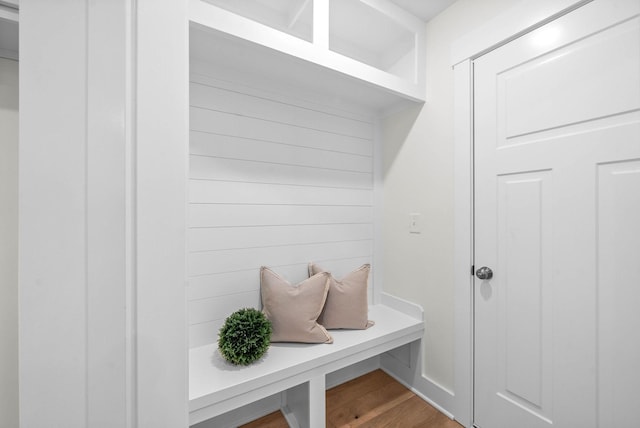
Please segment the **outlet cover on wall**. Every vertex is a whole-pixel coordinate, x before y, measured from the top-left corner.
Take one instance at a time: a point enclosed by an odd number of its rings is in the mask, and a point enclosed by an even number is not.
[[[419,213],[410,213],[409,216],[409,233],[418,234],[422,233],[422,221],[421,214]]]

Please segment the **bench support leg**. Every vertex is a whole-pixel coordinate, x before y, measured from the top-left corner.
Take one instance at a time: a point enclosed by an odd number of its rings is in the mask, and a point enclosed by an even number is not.
[[[284,403],[283,412],[290,426],[294,428],[325,428],[325,377],[322,375],[312,378],[310,381],[289,389],[284,392]]]
[[[309,385],[309,398],[310,428],[325,428],[326,424],[325,422],[326,414],[326,395],[325,376],[321,375],[310,380]]]

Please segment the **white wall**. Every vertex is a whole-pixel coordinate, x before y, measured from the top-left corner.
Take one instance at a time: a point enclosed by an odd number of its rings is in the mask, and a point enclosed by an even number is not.
[[[293,283],[307,278],[307,264],[313,260],[339,277],[372,260],[374,240],[374,199],[373,180],[374,126],[370,118],[304,100],[298,93],[256,83],[246,78],[232,83],[219,77],[221,70],[192,61],[190,92],[190,154],[188,260],[190,347],[216,342],[219,328],[230,313],[243,307],[260,308],[259,267],[269,266]]]
[[[423,363],[423,375],[446,390],[453,392],[454,378],[454,300],[453,267],[453,137],[453,76],[451,60],[451,46],[454,41],[483,24],[514,4],[513,0],[460,0],[427,24],[427,101],[424,106],[412,108],[386,116],[382,122],[384,186],[384,259],[383,281],[385,291],[421,304],[425,311],[425,328]],[[408,234],[409,213],[422,213],[422,234]]]
[[[18,65],[17,61],[0,58],[0,427],[18,427],[18,422]]]

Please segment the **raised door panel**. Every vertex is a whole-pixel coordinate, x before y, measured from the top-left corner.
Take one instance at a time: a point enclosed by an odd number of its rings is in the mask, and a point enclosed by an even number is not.
[[[500,398],[521,407],[547,420],[551,417],[551,360],[552,338],[551,332],[552,314],[551,283],[552,271],[552,170],[512,174],[498,177],[498,242],[504,244],[499,247],[497,269],[498,273],[496,291],[498,303],[498,350],[497,361]]]
[[[574,42],[506,70],[498,75],[498,95],[501,99],[498,112],[498,145],[514,144],[520,142],[517,138],[561,127],[578,124],[634,110],[640,97],[640,58],[636,55],[627,55],[630,49],[639,49],[638,17],[611,29]],[[559,25],[552,25],[533,37],[531,43],[547,43],[558,37],[564,29]],[[619,85],[609,84],[618,81],[627,83]]]
[[[640,358],[640,336],[637,331],[640,324],[640,211],[640,159],[622,162],[599,164],[597,171],[597,234],[598,238],[597,267],[597,285],[598,301],[597,312],[598,334],[597,344],[598,356],[598,421],[601,427],[629,427],[637,424],[638,418],[637,406],[640,401],[640,370],[636,369]]]

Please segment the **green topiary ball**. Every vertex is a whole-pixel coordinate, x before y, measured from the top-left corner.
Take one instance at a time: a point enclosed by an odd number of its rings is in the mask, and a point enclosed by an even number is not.
[[[237,311],[230,315],[225,321],[219,332],[218,346],[223,357],[228,361],[237,365],[247,365],[261,358],[269,347],[272,330],[271,323],[262,312],[252,308],[245,308]]]

